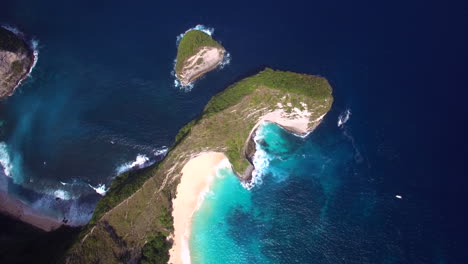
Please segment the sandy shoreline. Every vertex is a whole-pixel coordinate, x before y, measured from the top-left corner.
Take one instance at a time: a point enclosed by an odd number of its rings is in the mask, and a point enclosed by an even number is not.
[[[203,196],[208,189],[214,178],[218,166],[226,157],[223,153],[213,152],[205,152],[193,158],[185,164],[182,170],[182,174],[180,183],[177,188],[177,193],[176,197],[173,201],[173,210],[172,214],[174,219],[174,244],[170,252],[170,258],[169,263],[173,264],[190,263],[189,241],[191,221],[193,213],[197,210]]]
[[[205,152],[193,158],[185,164],[182,170],[182,175],[180,183],[177,188],[177,193],[176,197],[173,201],[174,235],[174,244],[170,252],[170,258],[169,263],[174,264],[191,264],[189,246],[190,230],[192,215],[196,211],[205,192],[207,191],[215,176],[217,167],[226,157],[223,153],[211,152]],[[321,117],[313,121],[314,125],[309,127],[311,113],[306,110],[301,111],[298,109],[294,109],[293,114],[288,114],[282,108],[262,116],[252,130],[247,141],[248,142],[253,133],[259,125],[265,122],[273,122],[300,136],[304,136],[314,129],[315,126],[321,121]]]
[[[59,228],[64,224],[56,219],[42,215],[36,210],[19,200],[9,196],[8,194],[1,190],[0,191],[0,213],[11,216],[13,218],[29,224],[44,231],[49,232]]]

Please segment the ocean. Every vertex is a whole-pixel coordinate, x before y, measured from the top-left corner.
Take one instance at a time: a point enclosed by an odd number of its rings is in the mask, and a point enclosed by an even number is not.
[[[222,3],[131,1],[44,1],[21,0],[1,2],[0,24],[16,27],[38,43],[38,61],[30,76],[12,97],[0,101],[0,160],[1,188],[47,214],[69,219],[72,224],[80,225],[88,221],[97,202],[119,172],[159,162],[173,142],[178,129],[201,113],[204,106],[212,96],[234,82],[268,67],[325,76],[333,87],[334,105],[320,126],[306,138],[295,137],[272,124],[264,125],[258,134],[256,162],[263,165],[256,172],[256,181],[249,189],[241,185],[227,168],[220,170],[210,192],[194,217],[190,248],[195,263],[467,263],[466,243],[468,214],[464,209],[468,181],[464,175],[467,152],[465,121],[467,41],[466,30],[468,10],[465,4],[415,1],[381,3],[373,1],[242,2]],[[230,54],[230,61],[222,68],[208,74],[189,89],[177,87],[173,73],[178,36],[199,24],[222,43]]]

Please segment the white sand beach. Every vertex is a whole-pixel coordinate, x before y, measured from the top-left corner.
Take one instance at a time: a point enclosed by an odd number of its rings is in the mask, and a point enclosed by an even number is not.
[[[180,183],[177,188],[177,193],[176,197],[173,201],[173,210],[172,214],[174,219],[174,244],[170,252],[170,258],[169,263],[176,264],[186,264],[191,263],[190,258],[189,244],[190,228],[193,214],[197,209],[214,178],[216,173],[217,167],[226,157],[223,153],[213,152],[206,152],[198,155],[185,164],[182,170],[182,175]]]

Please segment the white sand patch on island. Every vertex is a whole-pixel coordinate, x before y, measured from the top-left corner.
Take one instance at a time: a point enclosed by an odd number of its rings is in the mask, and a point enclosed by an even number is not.
[[[283,105],[280,103],[276,104],[279,108],[262,116],[251,131],[249,138],[259,125],[265,122],[270,122],[275,123],[291,132],[296,134],[300,136],[305,136],[312,131],[320,122],[324,116],[324,115],[320,117],[315,120],[311,120],[312,112],[307,110],[307,105],[301,103],[304,108],[305,109],[301,110],[295,107],[290,110],[292,111],[287,111],[283,109]]]
[[[189,244],[190,230],[192,217],[194,213],[199,207],[215,176],[217,167],[226,157],[223,153],[213,152],[205,152],[193,158],[185,164],[182,170],[182,174],[180,183],[177,188],[177,193],[176,197],[173,201],[173,210],[172,214],[174,219],[174,243],[170,253],[170,258],[169,263],[174,264],[187,264],[191,263],[190,257]]]
[[[202,48],[194,55],[190,57],[184,62],[183,67],[178,77],[183,87],[187,85],[204,74],[214,69],[223,61],[225,50],[221,48],[213,47],[209,47],[207,46]]]

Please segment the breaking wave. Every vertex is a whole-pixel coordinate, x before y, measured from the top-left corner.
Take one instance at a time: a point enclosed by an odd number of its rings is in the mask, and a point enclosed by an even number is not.
[[[103,196],[107,193],[108,189],[105,184],[98,184],[97,186],[93,186],[90,184],[88,184],[89,187],[95,190],[95,192],[102,196]]]
[[[340,127],[341,127],[349,120],[351,113],[350,109],[347,109],[347,110],[340,114],[338,118],[337,126]]]
[[[219,69],[225,69],[223,68],[230,64],[231,60],[231,57],[230,53],[226,52],[226,53],[222,61],[219,65]]]
[[[168,148],[164,146],[163,148],[158,149],[153,152],[153,156],[151,158],[147,156],[142,154],[138,154],[135,160],[127,162],[119,166],[116,171],[118,175],[119,174],[129,171],[133,169],[144,168],[149,166],[153,164],[157,161],[160,160],[167,154]]]
[[[7,146],[4,142],[0,142],[0,165],[2,168],[5,176],[11,177],[12,164],[11,161],[8,151]]]
[[[265,122],[259,127],[255,133],[254,140],[256,146],[256,150],[252,160],[254,168],[252,172],[252,179],[248,182],[242,182],[243,187],[249,190],[256,186],[263,184],[263,177],[266,173],[268,167],[272,159],[265,150],[262,150],[261,143],[264,139],[263,131]]]

